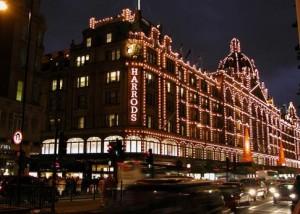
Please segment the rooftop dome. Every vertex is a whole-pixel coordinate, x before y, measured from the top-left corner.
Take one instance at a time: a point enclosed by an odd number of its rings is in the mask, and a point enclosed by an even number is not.
[[[254,60],[248,58],[245,54],[241,52],[241,47],[240,42],[237,38],[233,38],[230,43],[230,51],[229,55],[222,60],[220,62],[218,68],[220,70],[224,70],[230,75],[244,73],[248,75],[251,75],[252,78],[256,77],[257,78],[258,73],[254,63]]]

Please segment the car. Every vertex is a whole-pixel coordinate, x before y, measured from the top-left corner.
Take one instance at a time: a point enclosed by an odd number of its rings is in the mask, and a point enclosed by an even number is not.
[[[273,203],[276,204],[280,201],[292,201],[296,200],[296,194],[294,192],[294,188],[293,184],[289,183],[281,183],[276,186],[273,195]]]
[[[121,205],[119,204],[114,204],[106,208],[105,213],[147,213],[151,214],[170,213],[205,213],[209,214],[230,213],[230,209],[226,208],[221,192],[212,183],[187,179],[146,179],[138,181],[137,183],[128,186],[124,192]]]
[[[256,201],[258,197],[265,198],[267,197],[268,190],[266,184],[260,179],[246,178],[248,179],[241,179],[240,182],[243,189],[247,192],[248,192],[253,201]]]
[[[234,212],[235,212],[237,207],[248,205],[250,205],[251,197],[248,192],[247,192],[238,185],[233,184],[229,185],[228,186],[228,182],[226,185],[222,185],[218,186],[218,190],[219,188],[221,192],[224,197],[225,205],[229,208]]]

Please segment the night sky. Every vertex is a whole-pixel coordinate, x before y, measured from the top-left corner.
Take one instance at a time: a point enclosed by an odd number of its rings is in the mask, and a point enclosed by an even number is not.
[[[214,72],[220,60],[229,53],[229,42],[235,36],[241,41],[241,49],[248,57],[253,58],[260,73],[261,80],[264,81],[274,99],[277,106],[293,101],[300,105],[300,98],[296,95],[300,81],[300,70],[296,69],[300,61],[296,61],[296,53],[294,49],[298,42],[296,29],[291,26],[296,20],[294,0],[228,0],[224,1],[218,0],[147,0],[141,0],[143,16],[154,24],[162,24],[163,33],[171,35],[176,51],[183,43],[183,49],[185,53],[191,48],[190,62],[197,63],[197,59],[202,58],[202,67]],[[69,47],[73,38],[77,43],[81,41],[81,31],[88,27],[89,18],[93,16],[98,19],[118,14],[124,8],[136,8],[137,0],[42,0],[41,10],[46,19],[47,27],[44,44],[46,53],[61,50]]]

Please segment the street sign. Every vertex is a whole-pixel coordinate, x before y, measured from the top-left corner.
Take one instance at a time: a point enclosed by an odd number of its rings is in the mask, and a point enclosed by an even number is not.
[[[14,143],[18,145],[19,144],[22,142],[22,138],[23,138],[21,131],[16,131],[13,136],[13,139]]]

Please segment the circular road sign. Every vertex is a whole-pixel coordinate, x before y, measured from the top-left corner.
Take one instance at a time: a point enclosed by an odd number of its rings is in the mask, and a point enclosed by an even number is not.
[[[20,144],[22,141],[22,137],[23,139],[22,133],[20,131],[16,131],[13,136],[13,140],[15,144]]]

